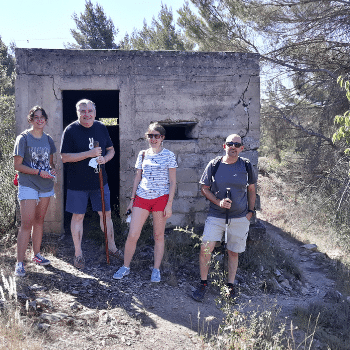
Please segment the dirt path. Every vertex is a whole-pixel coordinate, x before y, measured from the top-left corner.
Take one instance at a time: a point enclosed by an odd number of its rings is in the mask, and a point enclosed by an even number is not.
[[[38,336],[43,338],[42,349],[196,349],[207,348],[198,334],[216,332],[224,315],[214,302],[218,292],[212,286],[203,304],[195,302],[190,295],[198,280],[198,271],[197,256],[193,262],[173,273],[164,270],[162,283],[154,284],[150,282],[152,254],[143,256],[144,262],[143,266],[133,269],[129,276],[118,282],[112,278],[114,272],[121,266],[121,262],[113,259],[110,266],[106,264],[103,250],[90,240],[83,240],[83,249],[86,259],[86,269],[80,272],[71,265],[74,252],[71,237],[57,242],[57,238],[48,236],[44,239],[44,245],[53,252],[49,256],[52,266],[43,267],[27,263],[27,276],[18,280],[18,294],[23,303],[28,300],[30,308],[30,322],[34,322],[34,328]],[[274,303],[281,307],[281,318],[290,317],[296,306],[306,306],[312,302],[326,297],[328,292],[334,293],[334,282],[326,276],[328,263],[323,259],[323,254],[303,248],[300,243],[292,240],[276,227],[264,222],[267,229],[267,236],[298,264],[302,275],[301,281],[296,281],[282,271],[275,271],[276,276],[273,290],[267,293],[261,289],[264,278],[258,274],[254,276],[239,271],[237,276],[240,283],[240,294],[236,308],[246,305],[251,309]],[[5,269],[5,275],[11,273],[15,254],[13,248],[2,253],[1,264]],[[303,339],[303,332],[297,332],[296,336]],[[320,345],[316,340],[315,344],[321,349]]]

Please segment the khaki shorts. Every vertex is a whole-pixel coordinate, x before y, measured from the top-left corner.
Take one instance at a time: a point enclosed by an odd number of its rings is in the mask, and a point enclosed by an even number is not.
[[[248,234],[250,222],[245,216],[240,218],[233,218],[228,220],[227,243],[227,249],[233,252],[240,253],[245,251],[246,241]],[[202,243],[209,242],[221,241],[224,238],[225,230],[225,219],[208,216],[206,220],[203,234]]]

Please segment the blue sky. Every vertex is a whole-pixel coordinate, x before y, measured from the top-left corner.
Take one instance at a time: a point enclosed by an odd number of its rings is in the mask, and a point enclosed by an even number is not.
[[[70,33],[70,29],[76,28],[71,16],[75,12],[79,14],[84,11],[85,0],[62,0],[58,1],[40,0],[26,0],[24,1],[6,0],[1,2],[0,23],[0,35],[6,45],[13,41],[15,42],[17,47],[26,48],[48,48],[57,49],[64,48],[63,44],[69,42],[73,43],[75,42]],[[104,9],[107,16],[111,18],[116,28],[118,28],[119,32],[116,38],[116,42],[122,39],[126,32],[131,33],[134,28],[141,29],[143,25],[144,18],[150,26],[153,16],[157,17],[161,7],[162,0],[92,0],[94,4],[99,3]],[[163,3],[172,8],[175,19],[176,17],[176,11],[184,4],[185,0],[163,0]]]

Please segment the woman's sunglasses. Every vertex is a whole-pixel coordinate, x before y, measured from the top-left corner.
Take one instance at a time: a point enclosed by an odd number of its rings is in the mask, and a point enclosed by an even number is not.
[[[162,135],[160,134],[147,134],[147,136],[146,134],[147,138],[152,139],[153,138],[157,139],[161,138]]]
[[[234,147],[238,148],[242,146],[242,143],[236,142],[226,142],[226,145],[229,147],[236,146]]]

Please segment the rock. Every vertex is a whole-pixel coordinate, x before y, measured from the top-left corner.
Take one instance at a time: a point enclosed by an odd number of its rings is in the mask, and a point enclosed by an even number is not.
[[[96,316],[97,314],[97,312],[95,311],[88,310],[90,311],[81,312],[83,313],[79,314],[79,317],[87,317]]]
[[[34,309],[35,311],[36,309],[36,304],[37,304],[36,300],[32,300],[34,301],[29,302],[29,304],[28,304],[30,308]]]
[[[50,325],[45,323],[40,323],[37,325],[37,329],[43,331],[47,331],[50,327]]]
[[[300,247],[302,247],[302,248],[312,251],[316,251],[317,249],[317,245],[315,244],[306,244]]]
[[[33,285],[29,287],[32,291],[37,291],[46,290],[46,287],[38,285],[39,284],[33,284]]]
[[[40,315],[40,318],[47,321],[51,323],[54,323],[60,321],[65,318],[69,316],[68,315],[64,313],[54,313],[52,314],[44,313]]]
[[[282,275],[280,271],[277,269],[275,269],[274,273],[276,277],[278,277]]]
[[[346,298],[347,302],[349,302],[350,304],[350,296],[349,296]]]
[[[304,287],[301,288],[301,293],[304,295],[308,294],[308,289]]]
[[[279,284],[283,286],[281,287],[284,287],[290,290],[292,289],[292,288],[288,280],[286,279],[285,279]]]
[[[50,299],[46,298],[37,298],[36,301],[36,305],[39,307],[46,307],[51,308],[52,306],[52,301]]]
[[[324,297],[325,299],[329,299],[331,301],[338,303],[342,300],[342,295],[339,291],[335,290],[331,290],[327,292]]]

